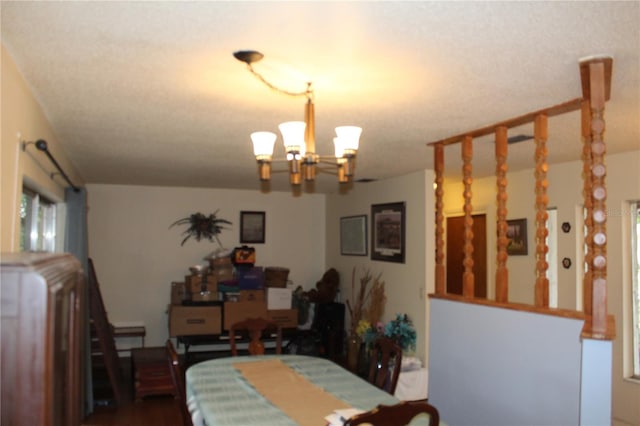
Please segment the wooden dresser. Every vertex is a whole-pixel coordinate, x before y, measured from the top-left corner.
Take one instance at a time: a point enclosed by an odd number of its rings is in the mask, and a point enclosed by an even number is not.
[[[72,426],[79,425],[81,420],[81,384],[83,379],[81,358],[82,342],[80,330],[83,322],[81,317],[84,286],[84,276],[79,261],[70,254],[32,253],[10,254],[2,253],[1,258],[0,276],[1,322],[1,425],[13,425]]]

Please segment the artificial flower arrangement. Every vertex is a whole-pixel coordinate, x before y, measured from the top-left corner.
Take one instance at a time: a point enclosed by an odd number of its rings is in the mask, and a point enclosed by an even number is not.
[[[367,320],[361,320],[356,327],[357,334],[369,350],[378,337],[385,336],[395,339],[404,351],[415,350],[416,344],[416,332],[410,319],[407,314],[397,314],[395,319],[389,321],[386,325],[378,321],[374,328]]]

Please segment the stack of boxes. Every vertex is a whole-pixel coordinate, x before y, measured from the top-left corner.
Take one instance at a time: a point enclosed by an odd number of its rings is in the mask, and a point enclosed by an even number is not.
[[[206,271],[185,276],[185,282],[171,282],[171,304],[169,308],[169,333],[171,337],[190,335],[218,335],[227,330],[236,322],[249,318],[262,317],[278,322],[283,328],[296,328],[298,324],[298,311],[292,308],[292,290],[281,285],[280,281],[265,280],[264,268],[247,265],[233,267],[230,257],[211,259],[209,267]],[[271,283],[278,287],[270,287]]]

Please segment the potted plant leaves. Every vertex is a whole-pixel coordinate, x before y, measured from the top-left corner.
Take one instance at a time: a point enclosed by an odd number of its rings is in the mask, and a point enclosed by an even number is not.
[[[188,217],[182,218],[171,224],[169,228],[179,225],[188,225],[187,229],[182,233],[186,237],[181,241],[181,246],[192,237],[199,241],[204,238],[212,242],[215,240],[222,248],[222,245],[218,237],[221,232],[226,229],[223,225],[230,225],[233,223],[227,220],[217,217],[218,209],[214,213],[207,215],[199,212],[192,214]]]

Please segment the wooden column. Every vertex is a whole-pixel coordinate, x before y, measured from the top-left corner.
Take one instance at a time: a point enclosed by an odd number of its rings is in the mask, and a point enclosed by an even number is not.
[[[583,166],[582,176],[583,180],[584,219],[585,223],[584,240],[585,249],[584,258],[583,297],[583,311],[588,315],[592,315],[592,280],[593,244],[593,206],[591,194],[592,192],[592,176],[591,169],[592,165],[591,146],[591,106],[588,100],[582,101],[581,118],[581,123],[583,146],[582,156]]]
[[[547,211],[548,199],[547,191],[548,185],[547,175],[548,167],[547,161],[548,151],[546,146],[547,136],[547,115],[541,114],[534,119],[534,136],[536,148],[535,153],[535,189],[536,199],[535,203],[536,213],[536,218],[535,222],[536,228],[535,234],[536,248],[536,270],[535,293],[535,305],[539,307],[548,307],[549,303],[549,284],[547,276],[548,264],[546,260],[546,255],[548,251],[546,240],[548,233],[546,225],[548,215]]]
[[[445,284],[444,249],[444,234],[443,191],[444,154],[444,147],[442,144],[434,145],[434,158],[435,180],[436,187],[435,190],[435,243],[436,247],[435,254],[435,288],[436,294],[445,294],[446,290]]]
[[[463,193],[464,201],[464,243],[463,247],[464,257],[463,264],[464,268],[463,277],[463,298],[474,298],[474,277],[473,268],[474,264],[473,257],[473,222],[472,213],[473,209],[472,204],[472,194],[471,187],[473,179],[472,176],[472,160],[473,154],[472,137],[466,136],[462,142],[463,178],[464,189]]]
[[[591,173],[591,200],[593,204],[593,211],[592,215],[593,223],[593,257],[591,262],[592,274],[592,301],[591,332],[596,335],[603,335],[607,333],[607,241],[606,223],[607,219],[606,200],[606,187],[605,182],[606,172],[605,159],[606,147],[603,136],[605,128],[604,113],[606,84],[605,83],[605,63],[601,60],[593,60],[587,63],[589,74],[589,88],[591,112],[591,158],[592,162]]]
[[[501,126],[496,129],[495,140],[496,173],[497,187],[497,267],[495,280],[496,290],[496,302],[508,302],[508,270],[506,265],[508,257],[507,250],[508,241],[507,234],[507,208],[506,206],[508,197],[507,190],[507,179],[506,175],[508,167],[507,164],[508,144],[507,127]]]

